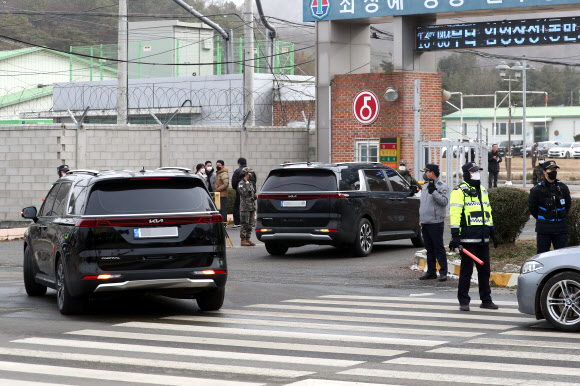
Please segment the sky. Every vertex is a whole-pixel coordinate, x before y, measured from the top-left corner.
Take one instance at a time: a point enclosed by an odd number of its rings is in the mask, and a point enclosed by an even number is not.
[[[296,22],[302,22],[302,0],[262,0],[262,5],[266,16],[272,16],[282,18]],[[244,0],[233,0],[236,4],[240,5],[244,5]]]

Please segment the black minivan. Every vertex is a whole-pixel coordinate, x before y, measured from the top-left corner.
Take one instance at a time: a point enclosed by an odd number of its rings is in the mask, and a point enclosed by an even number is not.
[[[34,220],[25,233],[23,270],[25,288],[29,296],[43,296],[49,286],[57,291],[57,305],[62,314],[80,313],[89,297],[127,293],[151,293],[180,298],[195,298],[201,310],[217,310],[223,305],[227,275],[225,236],[223,221],[201,179],[180,168],[163,168],[152,171],[94,171],[86,170],[70,171],[52,186],[38,212],[34,206],[23,209],[22,217]]]
[[[297,247],[310,244],[331,245],[338,247],[349,247],[356,256],[365,256],[371,253],[374,242],[402,239],[411,239],[414,246],[423,246],[419,222],[419,204],[418,187],[410,186],[395,170],[378,163],[341,163],[331,164],[309,163],[287,164],[270,172],[258,197],[256,232],[258,240],[264,242],[268,252],[272,255],[284,255],[290,247]]]

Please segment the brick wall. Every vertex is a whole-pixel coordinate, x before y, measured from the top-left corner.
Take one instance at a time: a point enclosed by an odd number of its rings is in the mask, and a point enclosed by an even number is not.
[[[20,210],[24,207],[33,205],[39,207],[50,186],[57,178],[56,168],[64,162],[74,169],[77,164],[77,131],[75,126],[47,125],[20,125],[0,127],[0,227],[15,225],[20,221]],[[230,178],[237,166],[237,159],[241,156],[247,158],[249,166],[257,172],[258,186],[262,185],[270,170],[286,160],[308,161],[309,134],[304,128],[274,127],[261,127],[249,128],[243,132],[234,127],[206,127],[174,126],[169,128],[165,136],[168,153],[166,166],[178,166],[194,168],[196,164],[211,160],[214,164],[219,159],[223,159],[230,171]],[[161,166],[162,135],[158,126],[146,125],[141,126],[131,125],[127,126],[85,125],[86,135],[86,153],[79,156],[84,157],[87,170],[121,169],[138,170],[142,167],[153,169]]]
[[[360,139],[377,139],[381,137],[401,137],[402,156],[407,162],[410,167],[414,167],[413,163],[414,153],[413,145],[414,129],[414,113],[412,109],[414,102],[414,79],[421,79],[421,108],[427,111],[421,113],[421,128],[426,140],[437,141],[441,139],[441,120],[442,112],[441,91],[442,87],[441,76],[437,74],[405,72],[387,73],[336,75],[332,84],[332,158],[333,162],[348,162],[355,161],[355,140]],[[352,105],[355,97],[362,90],[373,91],[380,101],[380,112],[376,121],[369,125],[362,125],[354,118]],[[394,102],[387,102],[383,97],[387,87],[393,87],[398,90],[399,96],[398,100]]]

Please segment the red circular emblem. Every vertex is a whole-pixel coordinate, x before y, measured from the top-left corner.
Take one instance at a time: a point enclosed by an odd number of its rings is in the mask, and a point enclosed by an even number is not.
[[[353,113],[355,117],[361,124],[366,125],[372,124],[377,118],[380,110],[380,104],[378,99],[374,93],[370,91],[361,91],[355,98],[353,104]]]

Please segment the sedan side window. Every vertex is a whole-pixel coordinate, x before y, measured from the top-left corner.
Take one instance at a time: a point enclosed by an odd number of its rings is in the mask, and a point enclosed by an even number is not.
[[[52,211],[52,209],[56,200],[56,197],[60,187],[60,184],[55,184],[51,189],[48,194],[40,210],[38,217],[40,217],[53,216]]]
[[[388,192],[389,188],[385,176],[380,169],[374,170],[366,170],[364,171],[367,178],[367,182],[369,187],[369,190],[373,192]]]

